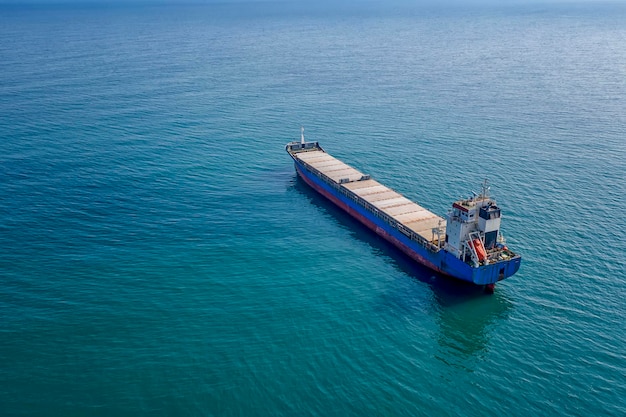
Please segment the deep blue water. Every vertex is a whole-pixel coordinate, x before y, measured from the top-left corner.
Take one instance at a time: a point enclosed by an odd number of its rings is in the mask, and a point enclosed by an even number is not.
[[[623,206],[626,183],[626,8],[623,4],[595,3],[498,7],[418,7],[365,4],[335,8],[282,3],[188,6],[0,6],[0,414],[8,416],[233,415],[529,416],[623,416],[626,412],[626,217]],[[319,140],[329,152],[441,215],[455,199],[471,194],[486,176],[504,213],[503,228],[509,246],[524,256],[518,274],[498,285],[494,295],[438,277],[417,266],[313,192],[297,178],[283,144],[298,138],[301,124],[310,140]]]

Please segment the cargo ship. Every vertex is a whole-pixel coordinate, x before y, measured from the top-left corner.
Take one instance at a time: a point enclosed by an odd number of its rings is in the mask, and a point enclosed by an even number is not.
[[[485,287],[486,292],[493,292],[496,283],[515,274],[520,266],[522,257],[508,248],[500,231],[501,209],[489,195],[489,188],[485,180],[480,194],[454,202],[445,218],[440,217],[329,154],[316,142],[306,142],[302,128],[301,140],[288,143],[285,148],[294,161],[297,173],[308,185],[415,261],[443,275]]]

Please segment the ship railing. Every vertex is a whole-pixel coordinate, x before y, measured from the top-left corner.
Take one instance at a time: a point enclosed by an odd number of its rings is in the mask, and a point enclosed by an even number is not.
[[[514,252],[509,249],[499,248],[497,247],[492,249],[487,250],[487,252],[489,263],[495,263],[504,262],[509,260],[517,256]]]
[[[318,142],[307,142],[303,143],[294,141],[295,142],[291,142],[286,145],[287,150],[291,152],[296,152],[315,150],[321,150],[322,148],[320,147]]]
[[[340,184],[317,169],[306,163],[304,163],[305,168],[322,179],[334,189],[346,197],[350,199],[359,205],[365,208],[371,213],[375,215],[394,228],[411,240],[419,244],[430,251],[435,252],[441,249],[422,236],[418,234],[379,209],[375,206],[344,186],[342,185],[346,183]]]

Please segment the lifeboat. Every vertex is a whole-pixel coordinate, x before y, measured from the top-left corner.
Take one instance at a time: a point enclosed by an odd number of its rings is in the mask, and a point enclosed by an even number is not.
[[[472,245],[474,248],[479,259],[479,261],[484,261],[487,257],[486,251],[482,242],[480,239],[477,238],[472,241]]]

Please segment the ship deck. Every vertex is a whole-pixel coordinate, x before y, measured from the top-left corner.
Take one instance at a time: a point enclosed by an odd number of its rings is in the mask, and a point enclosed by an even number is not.
[[[391,189],[383,185],[323,151],[315,150],[296,153],[294,157],[313,168],[335,183],[346,191],[358,197],[395,221],[430,242],[434,240],[432,229],[440,226],[445,227],[445,220]]]

